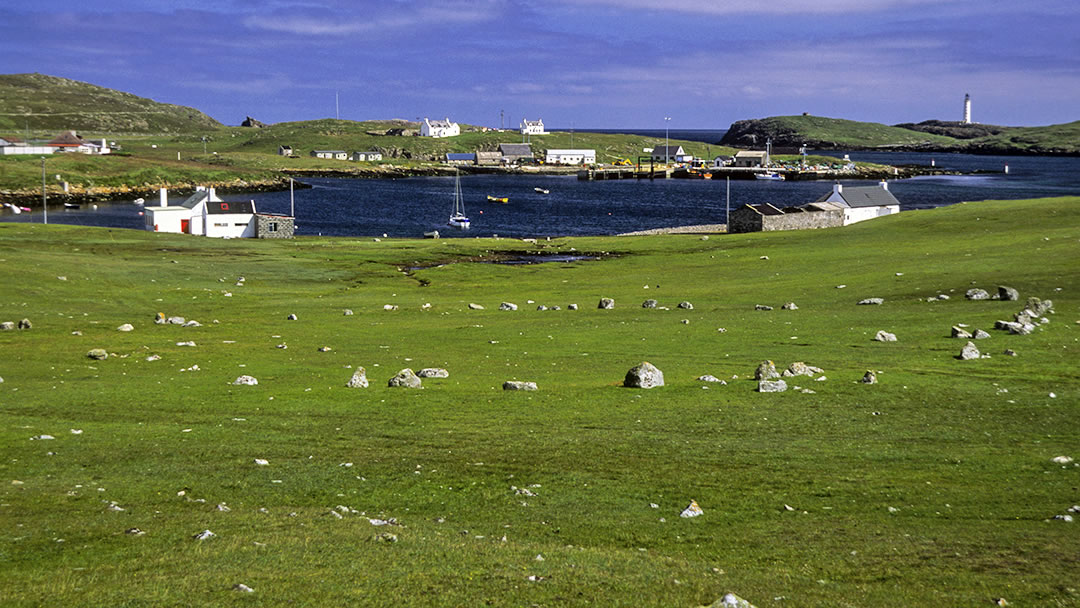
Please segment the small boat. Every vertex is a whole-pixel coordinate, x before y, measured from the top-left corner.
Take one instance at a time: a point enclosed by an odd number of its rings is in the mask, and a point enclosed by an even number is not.
[[[508,203],[508,197],[495,197],[488,194],[487,199],[490,202],[504,203]]]
[[[66,202],[62,204],[65,208],[72,209],[77,209],[81,207],[82,206],[78,203],[74,203]]]
[[[784,175],[775,172],[771,173],[755,173],[755,179],[761,180],[780,181],[784,181],[785,179]]]
[[[534,187],[534,191],[541,194],[549,194],[549,190],[547,189],[542,188],[538,187]]]
[[[7,207],[15,214],[21,214],[22,210],[21,208],[11,203],[3,203],[3,205]]]
[[[460,185],[460,174],[455,174],[455,185],[454,204],[452,213],[449,218],[448,225],[455,228],[466,229],[470,228],[470,220],[465,214]]]
[[[136,199],[132,202],[136,205],[144,205],[145,201],[145,199],[140,197]]]

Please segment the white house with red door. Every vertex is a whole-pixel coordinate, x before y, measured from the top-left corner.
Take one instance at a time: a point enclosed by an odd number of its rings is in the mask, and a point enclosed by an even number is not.
[[[144,208],[145,228],[150,231],[188,234],[219,238],[292,238],[294,229],[294,217],[288,216],[256,213],[255,201],[224,201],[217,196],[214,187],[206,188],[199,186],[195,193],[178,205],[169,205],[166,188],[161,189],[159,206],[148,206]]]

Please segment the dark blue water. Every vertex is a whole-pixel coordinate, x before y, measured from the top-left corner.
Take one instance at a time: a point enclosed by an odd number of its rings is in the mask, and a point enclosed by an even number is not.
[[[572,176],[471,175],[460,178],[467,212],[472,220],[472,229],[463,232],[445,226],[453,204],[453,178],[415,178],[391,180],[320,178],[303,179],[314,188],[296,191],[297,235],[420,237],[423,232],[438,229],[443,236],[499,236],[516,237],[575,235],[602,235],[681,225],[726,223],[726,180],[643,180],[581,181]],[[996,173],[956,176],[922,177],[891,182],[889,187],[906,210],[936,207],[964,201],[1080,195],[1080,158],[976,156],[972,155],[865,152],[850,152],[851,159],[882,163],[929,165],[932,158],[938,167],[966,172],[991,171]],[[739,180],[730,182],[732,210],[743,204],[769,202],[781,206],[807,203],[831,191],[831,181],[776,182]],[[50,209],[49,222],[142,229],[143,221],[138,208],[126,200],[75,210]],[[224,196],[228,200],[255,199],[260,212],[289,213],[289,192]],[[5,210],[0,216],[1,221],[42,221],[40,212],[16,216]],[[486,195],[510,197],[507,205],[486,202]],[[551,190],[548,196],[534,192],[534,186]],[[847,185],[866,185],[874,182],[844,181]],[[1008,163],[1010,174],[1002,173]]]
[[[667,132],[663,129],[577,129],[578,132],[604,133],[611,134],[629,134],[662,139],[666,136],[671,140],[702,142],[710,144],[717,144],[727,132],[727,129],[671,129]],[[562,131],[567,132],[572,130],[567,128],[551,128],[550,131]]]

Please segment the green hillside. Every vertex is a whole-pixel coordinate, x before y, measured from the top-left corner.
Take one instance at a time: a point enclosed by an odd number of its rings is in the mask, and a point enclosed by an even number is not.
[[[175,133],[220,128],[221,124],[196,109],[157,102],[149,99],[83,82],[36,73],[0,75],[0,135],[23,135],[28,129],[35,137],[67,130],[115,135],[129,133]]]
[[[6,606],[290,606],[700,607],[732,591],[761,607],[1076,606],[1080,525],[1062,519],[1080,500],[1080,367],[1078,363],[1080,197],[1054,199],[977,202],[903,213],[841,228],[737,235],[561,238],[530,243],[515,239],[223,239],[82,226],[0,223],[0,322],[31,321],[31,329],[0,331],[0,604]],[[781,370],[800,360],[824,372],[788,378],[785,393],[758,393],[753,371],[768,358]],[[995,320],[1012,320],[1028,298],[1053,299],[1053,312],[1027,336],[994,329]],[[611,252],[600,259],[526,265],[485,263],[526,253]],[[665,386],[647,390],[621,387],[626,371],[644,360],[663,370]],[[400,369],[444,368],[449,377],[424,379],[422,390],[387,387]],[[973,341],[986,358],[956,359],[968,340],[949,337],[957,323],[991,334]],[[967,289],[1018,289],[1020,301],[965,299]],[[157,312],[200,322],[197,327],[153,323]],[[504,380],[536,381],[537,392],[503,391]],[[366,368],[368,388],[345,388],[358,366]],[[693,499],[704,512],[696,518],[679,517]],[[257,378],[258,385],[234,385],[241,374]],[[108,351],[105,361],[87,358],[91,348]],[[896,334],[895,343],[874,340],[881,330]],[[616,300],[612,310],[597,309],[601,296]],[[878,383],[859,382],[872,369]]]

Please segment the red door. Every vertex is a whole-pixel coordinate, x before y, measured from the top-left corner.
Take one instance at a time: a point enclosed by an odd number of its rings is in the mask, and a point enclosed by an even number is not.
[[[190,219],[181,219],[181,232],[183,233],[190,234]]]

